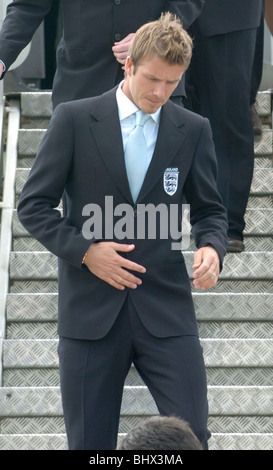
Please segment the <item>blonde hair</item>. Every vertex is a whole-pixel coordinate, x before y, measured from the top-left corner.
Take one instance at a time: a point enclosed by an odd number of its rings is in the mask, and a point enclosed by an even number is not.
[[[155,21],[147,23],[138,29],[130,46],[129,51],[129,55],[136,71],[138,65],[144,57],[156,55],[161,59],[172,65],[184,65],[186,71],[191,61],[193,43],[191,38],[187,32],[183,29],[181,21],[174,15],[168,12],[161,15],[159,19]]]

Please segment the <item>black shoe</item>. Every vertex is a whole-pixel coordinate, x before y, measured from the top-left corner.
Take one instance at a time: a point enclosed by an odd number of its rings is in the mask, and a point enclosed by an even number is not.
[[[240,240],[232,238],[228,238],[228,241],[227,252],[240,252],[244,251],[245,247],[243,242]]]
[[[262,133],[262,121],[256,110],[255,104],[254,104],[250,106],[252,120],[253,130],[256,135],[261,135]]]

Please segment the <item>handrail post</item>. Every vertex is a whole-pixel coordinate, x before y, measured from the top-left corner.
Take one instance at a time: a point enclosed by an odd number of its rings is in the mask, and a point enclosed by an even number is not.
[[[12,219],[15,206],[15,181],[17,162],[17,146],[20,121],[20,104],[18,100],[10,100],[7,110],[7,138],[6,153],[7,157],[5,161],[5,174],[3,192],[3,200],[0,204],[1,212],[0,235],[0,386],[2,386],[2,378],[3,362],[2,360],[3,344],[6,332],[6,305],[7,295],[9,291],[9,267],[10,255],[12,248]]]
[[[4,104],[3,85],[3,81],[0,81],[0,197],[2,197],[3,193],[3,170],[4,166],[3,155],[3,131],[4,111]]]

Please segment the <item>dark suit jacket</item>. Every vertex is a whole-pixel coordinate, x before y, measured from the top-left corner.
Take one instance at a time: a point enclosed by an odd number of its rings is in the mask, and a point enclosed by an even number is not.
[[[57,107],[28,179],[22,192],[18,207],[18,217],[27,230],[59,258],[59,335],[84,339],[102,337],[110,329],[126,298],[130,296],[144,324],[153,335],[162,336],[197,333],[190,283],[181,251],[171,250],[171,238],[160,239],[160,232],[155,239],[112,239],[120,243],[135,243],[136,249],[126,256],[136,262],[144,265],[148,271],[142,276],[143,284],[135,290],[119,291],[93,275],[82,264],[82,259],[88,247],[95,239],[87,240],[82,233],[83,224],[90,217],[82,215],[84,206],[93,202],[102,208],[102,223],[105,215],[105,195],[112,196],[114,208],[121,203],[134,207],[131,197],[125,167],[120,126],[114,89],[101,96],[62,104]],[[162,108],[158,139],[152,160],[136,204],[152,204],[156,207],[161,203],[166,205],[177,204],[181,207],[183,192],[191,206],[191,221],[197,246],[211,244],[216,248],[222,261],[226,248],[226,215],[216,188],[216,159],[208,120],[183,109],[170,101]],[[177,168],[179,172],[178,189],[171,197],[163,188],[163,173],[168,168]],[[65,189],[67,211],[62,218],[56,208]]]
[[[53,87],[53,102],[54,106],[61,102],[91,96],[96,96],[110,89],[120,82],[123,77],[123,72],[121,66],[114,57],[112,51],[113,44],[136,30],[143,24],[151,20],[157,19],[163,11],[171,11],[183,19],[184,27],[188,28],[201,12],[204,0],[124,0],[120,2],[116,0],[62,0],[64,33],[57,50],[57,71]],[[0,58],[8,67],[12,64],[23,47],[27,45],[41,21],[50,10],[53,0],[15,0],[9,6],[7,15],[0,36]],[[183,95],[185,90],[182,82],[176,91],[176,95]]]
[[[202,33],[206,36],[213,36],[219,34],[223,34],[236,31],[258,27],[260,23],[263,6],[263,0],[206,0],[204,7],[200,16],[197,20],[197,22]]]

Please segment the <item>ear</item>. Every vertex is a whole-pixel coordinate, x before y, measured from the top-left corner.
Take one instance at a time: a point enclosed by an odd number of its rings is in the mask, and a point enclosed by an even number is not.
[[[126,59],[125,66],[125,71],[127,75],[131,77],[133,74],[134,66],[130,57],[129,55]]]

